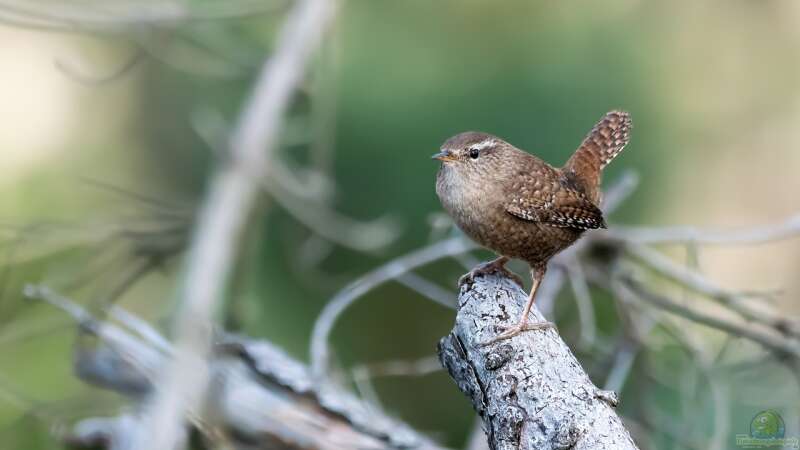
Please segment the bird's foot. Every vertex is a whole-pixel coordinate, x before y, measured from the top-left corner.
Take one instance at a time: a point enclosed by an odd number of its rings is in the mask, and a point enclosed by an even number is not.
[[[512,280],[521,287],[523,287],[523,281],[521,277],[507,269],[504,265],[508,262],[508,258],[501,257],[492,261],[482,263],[474,268],[469,272],[461,277],[458,282],[458,287],[466,283],[472,284],[475,278],[480,276],[498,273]]]
[[[506,329],[498,335],[486,341],[480,343],[479,346],[483,347],[504,340],[511,338],[525,331],[535,331],[556,328],[555,323],[544,321],[543,322],[527,323],[522,322],[512,327]]]

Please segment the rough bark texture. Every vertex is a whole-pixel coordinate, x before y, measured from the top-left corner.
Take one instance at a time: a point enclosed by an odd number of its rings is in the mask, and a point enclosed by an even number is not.
[[[439,346],[440,359],[461,391],[465,393],[482,419],[491,449],[500,450],[590,450],[607,449],[624,450],[637,448],[613,408],[617,404],[616,394],[596,388],[555,329],[525,332],[513,338],[483,347],[479,344],[488,340],[507,327],[514,325],[519,318],[528,296],[511,280],[498,275],[475,278],[473,283],[466,283],[461,286],[456,324],[449,335],[441,339]],[[534,306],[529,318],[531,323],[546,320]]]

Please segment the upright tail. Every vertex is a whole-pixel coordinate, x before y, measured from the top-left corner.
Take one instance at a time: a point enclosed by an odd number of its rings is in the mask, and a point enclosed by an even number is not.
[[[600,179],[602,169],[618,155],[629,141],[632,122],[629,113],[622,111],[610,111],[596,124],[563,168],[565,175],[574,182],[582,187],[588,197],[592,199],[595,204],[599,204],[600,198]]]

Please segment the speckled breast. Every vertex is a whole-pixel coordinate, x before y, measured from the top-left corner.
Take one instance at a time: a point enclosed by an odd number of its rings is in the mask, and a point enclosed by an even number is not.
[[[504,195],[500,192],[493,192],[495,185],[476,186],[471,184],[462,184],[459,178],[450,176],[445,169],[440,171],[437,177],[436,191],[444,208],[463,232],[477,243],[501,255],[522,259],[533,265],[545,263],[548,259],[574,242],[580,237],[582,231],[576,229],[555,227],[514,217],[505,210]]]
[[[522,259],[533,265],[546,263],[550,258],[576,241],[581,235],[583,231],[575,229],[555,227],[539,223],[527,221],[517,218],[500,209],[495,211],[490,221],[482,222],[457,220],[457,225],[469,236],[478,243],[492,250],[501,255]]]

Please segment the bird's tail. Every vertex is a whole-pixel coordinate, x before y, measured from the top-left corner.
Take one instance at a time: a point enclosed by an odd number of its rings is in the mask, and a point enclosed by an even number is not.
[[[632,122],[629,113],[622,111],[610,111],[595,125],[575,152],[565,165],[563,169],[568,176],[577,180],[582,184],[588,196],[598,203],[600,195],[599,190],[601,170],[618,155],[629,141]]]

